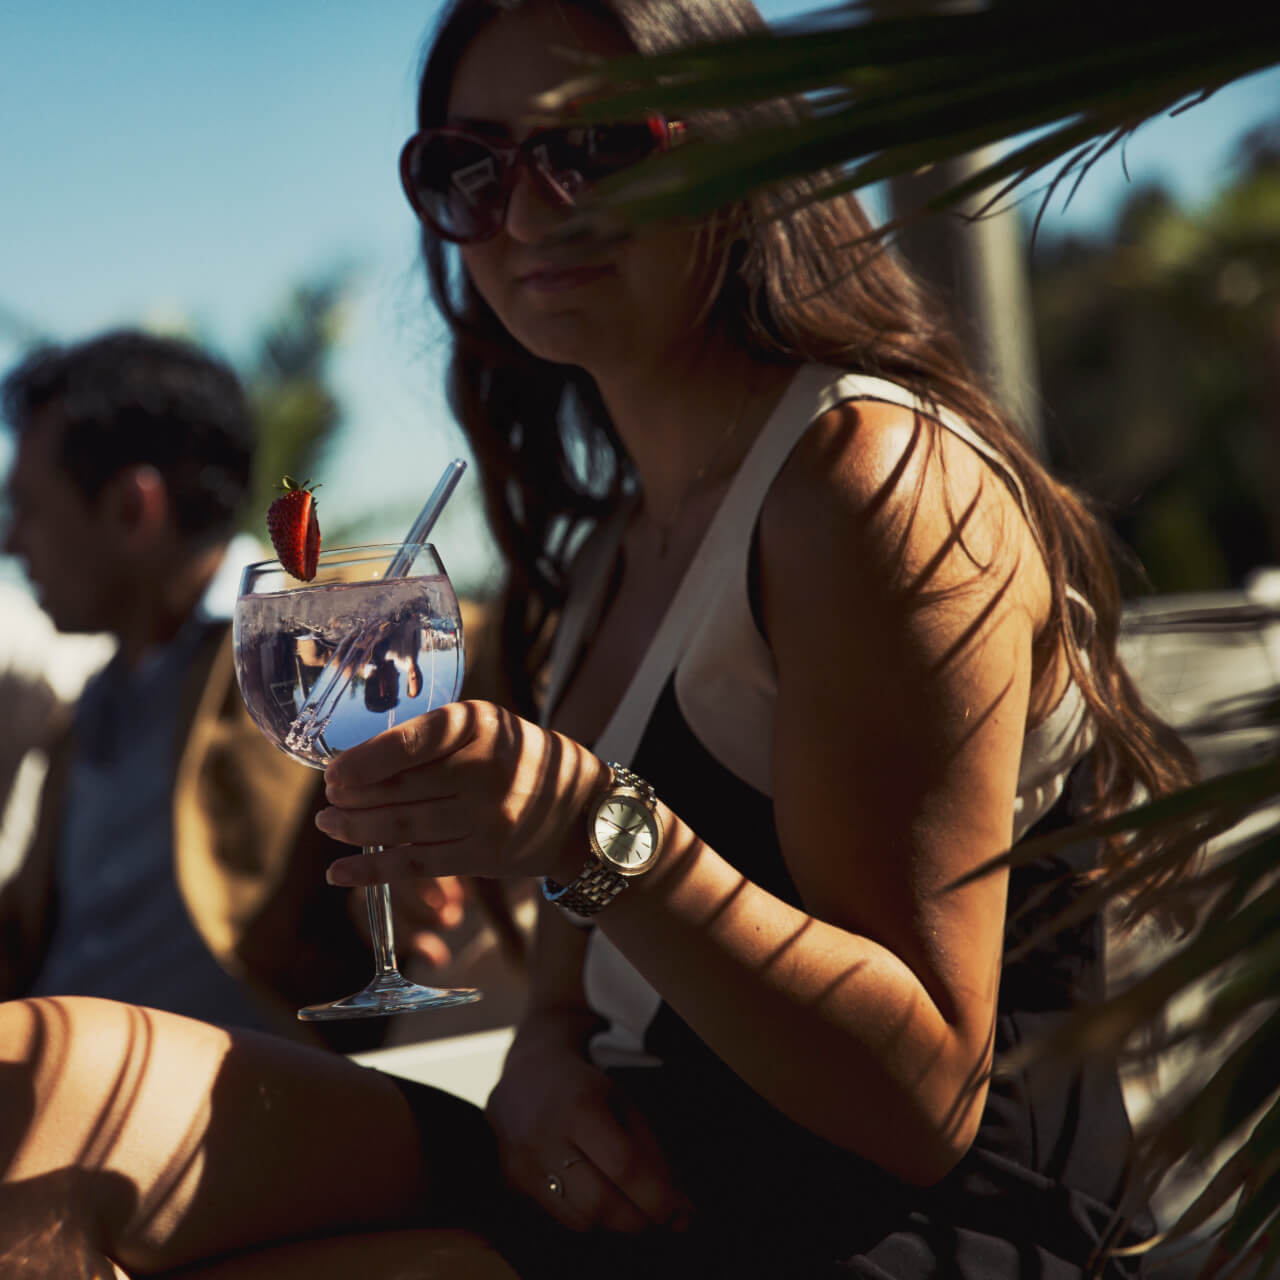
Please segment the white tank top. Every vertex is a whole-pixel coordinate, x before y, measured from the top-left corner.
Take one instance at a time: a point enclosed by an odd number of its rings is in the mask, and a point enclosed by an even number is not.
[[[908,388],[880,379],[810,364],[799,369],[738,470],[627,689],[592,748],[600,758],[630,764],[661,693],[674,671],[674,688],[680,714],[703,748],[725,769],[763,796],[771,795],[771,749],[776,677],[772,656],[755,621],[750,600],[749,563],[754,532],[766,493],[801,436],[816,420],[840,402],[876,399],[920,412],[966,441],[1009,481],[1027,517],[1031,517],[1019,479],[995,449],[954,413],[921,404]],[[598,1065],[656,1065],[660,1060],[645,1048],[644,1035],[662,1003],[658,994],[599,930],[592,930],[584,976],[588,1001],[610,1024],[591,1044]],[[1051,714],[1025,736],[1013,816],[1015,841],[1057,802],[1071,769],[1093,743],[1094,729],[1078,686],[1072,683]],[[621,513],[596,531],[576,561],[573,583],[552,651],[544,721],[556,707],[583,642],[601,615],[624,521]],[[1071,593],[1086,621],[1093,616],[1088,603]]]

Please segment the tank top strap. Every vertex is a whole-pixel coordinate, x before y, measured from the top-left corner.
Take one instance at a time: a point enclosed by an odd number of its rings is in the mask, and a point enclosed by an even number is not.
[[[834,375],[822,398],[823,412],[838,404],[853,400],[874,400],[890,403],[919,413],[943,426],[980,454],[1006,481],[1015,495],[1026,519],[1032,522],[1032,514],[1021,479],[1001,453],[966,421],[946,406],[927,403],[906,387],[880,378],[829,371]]]
[[[803,433],[824,410],[822,395],[836,371],[818,365],[801,366],[779,399],[734,476],[627,689],[594,747],[600,757],[629,764],[663,687],[684,650],[690,632],[722,580],[727,566],[738,563],[748,548],[760,508],[771,484]]]
[[[548,658],[547,686],[542,700],[540,721],[543,727],[548,726],[573,671],[577,657],[588,635],[598,623],[603,609],[616,553],[631,509],[627,501],[591,531],[575,557],[572,565],[570,590],[555,629]]]
[[[972,447],[1007,480],[1029,522],[1033,519],[1021,480],[996,448],[949,408],[926,403],[910,389],[889,380],[814,364],[799,368],[738,469],[631,682],[594,747],[599,755],[627,764],[640,739],[656,700],[683,650],[687,636],[727,566],[737,563],[750,541],[765,495],[800,438],[817,419],[839,404],[857,400],[873,400],[894,404],[935,420]],[[596,530],[584,547],[574,568],[572,586],[552,648],[544,718],[548,718],[558,701],[583,642],[600,613],[629,509],[623,508]],[[1093,610],[1080,594],[1069,587],[1068,593],[1090,626]]]

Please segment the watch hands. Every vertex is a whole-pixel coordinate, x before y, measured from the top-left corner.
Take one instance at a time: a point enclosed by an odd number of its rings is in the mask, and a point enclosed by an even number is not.
[[[638,819],[634,826],[624,827],[601,816],[600,821],[612,827],[617,831],[623,834],[634,835],[643,829],[645,825],[643,818]]]

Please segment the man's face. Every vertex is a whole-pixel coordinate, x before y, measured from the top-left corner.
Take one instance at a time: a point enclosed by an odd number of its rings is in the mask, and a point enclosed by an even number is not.
[[[118,538],[100,502],[88,502],[61,468],[57,458],[58,429],[38,418],[20,438],[7,484],[11,523],[2,549],[20,560],[41,604],[61,632],[90,632],[110,629],[113,620],[112,601],[120,599],[119,585],[122,568],[117,550]]]

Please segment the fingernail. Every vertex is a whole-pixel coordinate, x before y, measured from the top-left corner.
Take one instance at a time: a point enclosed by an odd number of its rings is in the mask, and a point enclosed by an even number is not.
[[[344,887],[354,885],[355,879],[352,868],[341,863],[334,863],[326,871],[326,882],[333,886]]]

